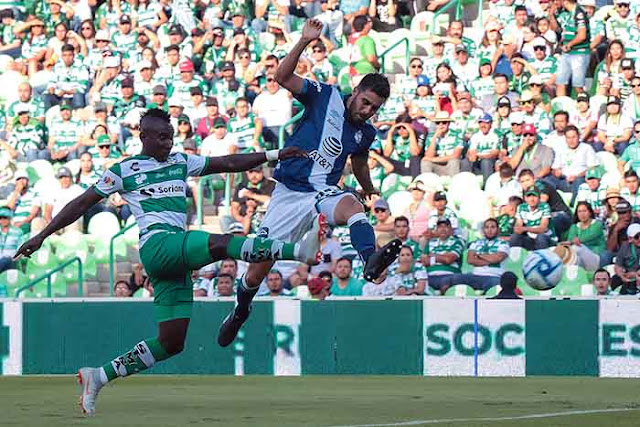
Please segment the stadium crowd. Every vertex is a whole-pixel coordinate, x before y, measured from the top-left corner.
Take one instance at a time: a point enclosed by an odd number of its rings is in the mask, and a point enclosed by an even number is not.
[[[105,0],[0,0],[0,197],[6,201],[0,211],[0,271],[15,267],[11,257],[25,236],[41,228],[73,198],[96,182],[106,168],[141,151],[139,113],[153,106],[167,110],[173,119],[175,151],[211,156],[275,148],[301,104],[276,82],[274,74],[306,18],[314,17],[325,23],[324,35],[312,44],[297,66],[299,76],[340,86],[346,94],[366,72],[388,71],[393,93],[375,118],[378,137],[370,150],[369,169],[382,197],[367,202],[379,246],[397,237],[405,243],[399,257],[379,285],[361,281],[362,266],[350,242],[348,227],[335,227],[323,243],[321,265],[310,267],[280,261],[268,276],[261,295],[290,296],[303,289],[318,300],[328,296],[435,295],[459,283],[484,291],[499,283],[510,248],[541,249],[553,247],[563,259],[595,274],[597,293],[637,293],[640,238],[640,73],[640,3],[618,0],[612,5],[602,0],[490,0],[481,22],[450,19],[442,34],[429,36],[427,28],[411,24],[447,4],[447,0],[292,0]],[[235,177],[231,203],[221,221],[222,231],[243,235],[256,233],[274,187],[271,164]],[[424,51],[411,57],[406,73],[381,70],[380,35],[411,26],[422,36]],[[246,265],[229,259],[195,272],[195,296],[230,296]],[[110,211],[124,224],[132,213],[121,197],[110,197],[68,230],[85,231],[92,215]],[[117,297],[154,290],[138,265],[129,281],[114,284]],[[45,162],[56,165],[56,186],[33,186],[26,166],[38,171]],[[462,183],[483,197],[471,199],[480,214],[466,215],[464,195],[453,194],[454,183]],[[356,191],[359,185],[347,166],[341,184]],[[196,178],[189,182],[191,197],[198,197]]]

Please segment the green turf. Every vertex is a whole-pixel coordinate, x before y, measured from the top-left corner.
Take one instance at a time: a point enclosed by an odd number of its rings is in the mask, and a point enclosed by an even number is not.
[[[60,376],[56,377],[0,377],[0,425],[19,426],[107,425],[112,426],[185,426],[198,425],[221,426],[324,426],[395,423],[421,420],[516,416],[528,414],[616,408],[639,408],[630,412],[581,415],[526,420],[443,422],[434,425],[477,426],[636,426],[640,425],[639,380],[627,380],[565,377],[503,378],[478,378],[366,377],[338,376],[278,378],[264,377],[141,376],[120,380],[104,389],[100,396],[97,415],[90,419],[83,418],[76,409],[77,389],[73,377]]]

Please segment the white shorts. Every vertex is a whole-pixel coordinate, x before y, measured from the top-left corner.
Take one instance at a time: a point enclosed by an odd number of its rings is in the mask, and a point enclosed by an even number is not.
[[[291,242],[297,242],[312,227],[313,220],[318,213],[324,214],[328,224],[332,226],[336,225],[334,219],[334,211],[339,201],[346,197],[356,197],[335,186],[321,192],[299,192],[288,189],[284,184],[276,183],[271,199],[257,235],[263,237]]]

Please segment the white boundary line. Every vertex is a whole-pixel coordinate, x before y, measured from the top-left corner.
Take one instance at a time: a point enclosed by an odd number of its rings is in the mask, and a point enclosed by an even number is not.
[[[428,424],[453,423],[488,422],[522,420],[547,418],[567,416],[578,415],[599,414],[604,413],[638,411],[640,408],[611,408],[609,409],[581,410],[561,412],[547,413],[532,414],[517,416],[493,417],[471,418],[436,419],[407,421],[394,423],[345,425],[331,426],[329,427],[391,427],[416,426]]]

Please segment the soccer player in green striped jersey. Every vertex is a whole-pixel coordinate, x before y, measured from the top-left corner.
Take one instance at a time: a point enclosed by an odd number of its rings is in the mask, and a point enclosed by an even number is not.
[[[97,184],[69,203],[42,231],[19,248],[15,258],[32,255],[49,235],[75,221],[102,199],[117,192],[127,201],[140,229],[140,258],[154,288],[154,300],[155,316],[158,323],[158,336],[141,341],[130,351],[98,368],[80,368],[78,376],[82,389],[80,405],[83,412],[90,416],[95,410],[95,400],[102,386],[111,380],[143,371],[183,350],[191,314],[193,297],[191,272],[220,259],[230,257],[251,262],[259,262],[282,259],[295,260],[311,264],[316,263],[323,229],[322,216],[317,217],[311,230],[296,245],[268,239],[209,234],[203,231],[187,231],[186,182],[188,176],[202,176],[218,173],[243,171],[269,161],[307,156],[306,152],[298,148],[287,148],[275,151],[208,158],[180,153],[171,154],[173,130],[167,113],[158,109],[150,109],[142,116],[140,124],[143,149],[140,155],[130,157],[108,169]]]

